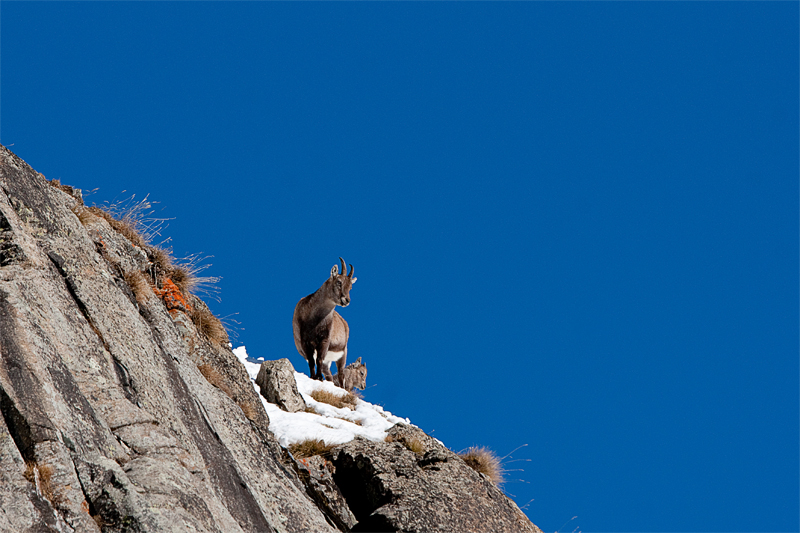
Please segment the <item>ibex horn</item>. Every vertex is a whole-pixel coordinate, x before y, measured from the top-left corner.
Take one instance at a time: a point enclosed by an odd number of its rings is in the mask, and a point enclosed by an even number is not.
[[[352,278],[354,273],[354,268],[352,264],[350,264],[350,272],[347,277],[350,278]]]
[[[344,260],[340,256],[341,266],[341,273],[342,275],[346,275],[347,271]]]

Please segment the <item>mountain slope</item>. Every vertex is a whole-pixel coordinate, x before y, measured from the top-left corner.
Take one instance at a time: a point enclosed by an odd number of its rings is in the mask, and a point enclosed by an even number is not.
[[[108,218],[83,206],[80,191],[49,182],[4,147],[0,148],[0,411],[0,531],[121,531],[322,532],[353,527],[405,528],[406,522],[370,518],[398,502],[423,521],[407,522],[410,528],[447,529],[448,521],[429,514],[429,507],[399,486],[388,484],[376,467],[371,475],[345,465],[346,447],[357,444],[376,458],[398,443],[355,441],[343,444],[336,457],[342,461],[334,476],[311,475],[307,464],[294,459],[270,431],[268,414],[246,370],[226,344],[209,332],[206,304],[181,288],[177,270],[166,269],[157,249],[121,234]],[[490,499],[477,498],[479,514],[492,515],[507,507],[512,518],[493,530],[535,529],[501,492],[475,478]],[[338,522],[330,511],[331,502],[343,494],[360,524]],[[460,499],[451,509],[467,511]],[[364,505],[365,493],[379,499]],[[431,477],[427,487],[440,483]]]

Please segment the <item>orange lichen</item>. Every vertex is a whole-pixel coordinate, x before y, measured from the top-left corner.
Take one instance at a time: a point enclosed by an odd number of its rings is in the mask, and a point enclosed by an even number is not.
[[[161,283],[162,287],[161,289],[154,287],[153,290],[163,301],[168,311],[177,310],[187,313],[191,312],[193,309],[187,302],[180,290],[170,278],[164,278]]]

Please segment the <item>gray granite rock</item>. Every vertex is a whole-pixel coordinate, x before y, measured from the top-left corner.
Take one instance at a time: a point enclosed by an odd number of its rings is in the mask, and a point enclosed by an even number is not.
[[[262,362],[255,382],[260,388],[261,394],[268,402],[276,405],[283,410],[291,413],[306,410],[306,405],[297,388],[296,380],[294,376],[295,371],[290,361],[284,357],[284,359]]]
[[[374,443],[360,438],[333,449],[334,478],[358,522],[351,531],[386,531],[427,532],[436,531],[534,533],[542,533],[509,498],[489,480],[469,467],[455,454],[414,426],[397,425],[389,431],[388,438],[394,442]],[[419,453],[410,449],[417,448]]]

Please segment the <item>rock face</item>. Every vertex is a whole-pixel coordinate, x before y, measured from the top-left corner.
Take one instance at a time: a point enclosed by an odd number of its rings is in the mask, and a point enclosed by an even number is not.
[[[55,187],[4,147],[0,147],[0,406],[0,531],[222,531],[226,532],[335,530],[308,496],[287,455],[268,431],[269,421],[245,371],[229,349],[209,341],[179,309],[170,311],[152,289],[134,294],[125,277],[148,272],[148,255],[110,227],[106,220],[80,211],[80,198]],[[213,380],[204,376],[198,367],[214,368]],[[202,306],[199,300],[190,298],[189,305]]]
[[[290,412],[302,411],[306,409],[306,404],[298,390],[294,374],[295,370],[290,361],[286,358],[274,361],[266,361],[262,363],[255,383],[260,387],[261,393],[268,402],[275,404],[285,411]]]
[[[156,276],[159,261],[151,248],[114,228],[108,219],[84,208],[79,191],[49,182],[4,147],[0,146],[0,459],[0,532],[290,532],[382,529],[389,530],[533,531],[537,530],[501,492],[432,439],[419,432],[427,451],[421,458],[398,442],[374,443],[358,440],[335,449],[332,463],[318,457],[300,463],[269,432],[269,420],[243,366],[198,316],[211,316],[202,301],[178,288],[179,280]],[[416,429],[396,427],[397,439]]]

